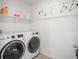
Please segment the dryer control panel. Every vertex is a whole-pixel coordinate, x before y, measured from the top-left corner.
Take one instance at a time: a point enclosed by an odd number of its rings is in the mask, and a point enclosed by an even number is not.
[[[38,35],[39,33],[38,32],[34,32],[33,35]]]

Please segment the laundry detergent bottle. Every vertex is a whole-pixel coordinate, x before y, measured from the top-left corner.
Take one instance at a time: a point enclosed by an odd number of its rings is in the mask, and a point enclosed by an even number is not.
[[[8,14],[8,7],[6,6],[4,7],[3,8],[3,15],[7,16]]]

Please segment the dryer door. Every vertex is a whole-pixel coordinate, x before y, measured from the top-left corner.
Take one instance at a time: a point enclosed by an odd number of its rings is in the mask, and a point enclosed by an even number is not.
[[[16,41],[12,41],[5,45],[2,49],[0,54],[1,54],[0,58],[3,59],[20,59],[23,55],[25,50],[25,46],[23,42],[18,40],[14,40]]]
[[[39,49],[40,43],[40,39],[36,36],[35,36],[31,38],[28,44],[28,50],[30,53],[34,53]]]

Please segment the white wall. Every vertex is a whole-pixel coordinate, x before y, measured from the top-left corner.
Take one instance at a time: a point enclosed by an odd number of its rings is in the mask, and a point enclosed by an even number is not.
[[[76,59],[74,52],[75,52],[73,48],[73,44],[77,43],[74,41],[77,41],[78,37],[77,39],[77,26],[78,22],[77,24],[78,19],[77,21],[77,16],[69,16],[71,17],[65,16],[67,17],[63,17],[52,19],[54,18],[48,19],[39,20],[35,21],[37,20],[34,21],[32,26],[33,30],[35,30],[39,32],[40,33],[41,45],[41,51],[42,53],[51,57],[54,59]]]
[[[16,32],[24,32],[30,30],[30,24],[27,24],[23,23],[25,24],[17,23],[0,23],[0,30],[3,30],[3,33],[6,33],[11,32],[9,33]]]
[[[72,0],[57,0],[53,2],[53,0],[46,0],[42,2],[40,2],[32,6],[31,16],[34,20],[34,22],[32,24],[32,29],[38,31],[40,33],[41,45],[41,53],[45,54],[53,58],[54,59],[76,59],[75,53],[75,49],[73,48],[73,44],[77,44],[77,39],[78,41],[77,34],[78,30],[77,32],[77,26],[78,22],[77,15],[78,12],[77,7],[73,9],[71,9],[73,10],[69,12],[69,9],[71,5],[71,2],[70,4],[68,3]],[[64,2],[66,3],[67,2],[68,9],[66,10],[62,13],[60,13],[63,1]],[[48,16],[40,15],[38,13],[43,7],[44,11],[47,15]],[[51,5],[53,9],[52,10],[52,14],[51,16],[50,9]]]
[[[78,12],[78,7],[73,8],[71,11],[69,11],[70,7],[72,4],[72,0],[43,0],[34,5],[32,5],[31,10],[31,17],[34,18],[44,18],[53,17],[57,17],[69,15],[76,15]],[[45,17],[45,15],[41,15],[37,14],[42,10],[43,8],[43,10],[46,15]],[[63,8],[62,9],[63,3],[65,3],[65,6],[67,6],[67,9],[65,9],[65,7]],[[77,0],[74,0],[76,4],[77,2],[78,4]],[[61,13],[60,11],[63,9],[64,11]],[[51,10],[51,8],[52,8],[52,9]]]
[[[4,6],[8,6],[9,11],[8,17],[7,17],[3,17],[3,19],[0,15],[0,29],[4,31],[2,32],[17,32],[26,31],[30,30],[30,24],[27,20],[29,19],[30,15],[29,10],[30,12],[30,7],[22,0],[4,0]],[[15,18],[11,17],[9,17],[9,16],[13,16],[13,13],[17,11],[20,12],[23,16],[23,17],[27,18],[25,20],[23,19],[17,19],[15,20]],[[21,23],[16,22],[17,20],[21,20],[25,22],[26,21],[28,22],[24,23],[19,22]],[[6,19],[7,19],[7,20],[6,21]],[[13,20],[13,19],[14,19],[14,20]]]

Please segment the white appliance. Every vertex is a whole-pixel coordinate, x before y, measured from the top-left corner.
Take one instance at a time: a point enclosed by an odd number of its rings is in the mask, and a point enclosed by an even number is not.
[[[0,38],[0,59],[31,59],[38,55],[39,53],[39,49],[40,41],[38,35],[38,33],[36,32],[28,32],[24,33],[20,33],[8,34],[2,35]]]
[[[25,50],[25,42],[26,44],[25,40],[24,35],[20,33],[16,33],[14,34],[10,34],[2,35],[0,38],[0,59],[21,59],[25,53],[24,54]]]
[[[26,40],[26,50],[25,54],[23,58],[23,59],[27,58],[25,59],[30,59],[34,58],[39,55],[40,51],[40,40],[38,34],[38,32],[28,32],[28,35],[27,33],[25,34]]]

